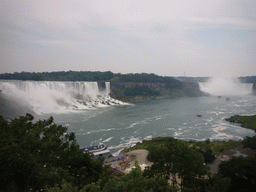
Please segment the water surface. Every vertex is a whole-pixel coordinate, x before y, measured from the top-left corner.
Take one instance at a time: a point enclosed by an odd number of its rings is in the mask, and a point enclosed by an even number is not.
[[[107,107],[90,109],[82,111],[63,114],[52,114],[57,124],[61,124],[68,127],[68,131],[72,131],[76,133],[78,143],[82,146],[97,144],[101,142],[108,146],[112,153],[116,154],[121,150],[145,139],[150,139],[159,136],[170,136],[178,139],[187,140],[204,140],[208,138],[212,140],[239,140],[246,136],[252,136],[254,132],[251,130],[242,128],[238,125],[227,122],[224,119],[236,114],[245,115],[251,115],[256,113],[256,100],[255,96],[245,95],[247,96],[229,96],[230,100],[226,102],[226,97],[218,98],[217,96],[201,97],[194,97],[154,100],[125,105],[118,105]],[[37,118],[47,118],[50,114],[37,116]],[[197,115],[203,115],[199,118]]]

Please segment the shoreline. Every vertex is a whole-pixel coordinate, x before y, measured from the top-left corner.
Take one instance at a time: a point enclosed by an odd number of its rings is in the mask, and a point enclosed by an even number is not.
[[[105,160],[104,164],[106,165],[110,165],[110,167],[114,169],[119,171],[124,174],[128,174],[132,169],[135,165],[136,160],[137,161],[143,171],[147,166],[151,167],[153,163],[147,160],[147,155],[149,151],[145,149],[135,149],[128,152],[124,152],[116,157],[113,157]],[[248,148],[244,148],[240,145],[232,149],[226,150],[218,154],[215,154],[216,159],[211,163],[205,163],[210,167],[210,171],[213,175],[213,173],[217,173],[218,169],[218,165],[223,161],[227,161],[233,157],[239,157],[240,155],[246,157],[251,157],[255,156],[256,152]],[[112,159],[121,159],[116,161],[108,162],[108,161]],[[129,165],[125,166],[123,165],[126,164],[122,162],[127,161]],[[125,160],[121,158],[121,157],[125,157]]]

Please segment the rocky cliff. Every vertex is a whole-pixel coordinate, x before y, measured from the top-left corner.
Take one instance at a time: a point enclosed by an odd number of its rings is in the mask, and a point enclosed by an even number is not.
[[[122,101],[129,102],[143,101],[147,100],[163,98],[182,97],[189,97],[204,96],[208,95],[208,94],[201,91],[200,90],[198,83],[180,82],[173,83],[155,82],[111,82],[111,97],[115,98]]]

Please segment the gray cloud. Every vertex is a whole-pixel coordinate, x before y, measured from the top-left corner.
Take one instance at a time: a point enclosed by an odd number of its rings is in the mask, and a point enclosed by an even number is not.
[[[243,76],[256,74],[255,60],[256,30],[256,2],[247,0],[230,0],[226,1],[216,0],[209,1],[195,0],[157,0],[144,1],[140,0],[96,0],[92,1],[86,0],[69,1],[57,0],[49,0],[35,1],[30,0],[26,1],[0,1],[0,30],[1,34],[0,41],[0,72],[31,71],[83,70],[102,71],[108,70],[121,73],[140,72],[155,73],[162,75],[178,76],[183,74],[185,70],[188,76]]]

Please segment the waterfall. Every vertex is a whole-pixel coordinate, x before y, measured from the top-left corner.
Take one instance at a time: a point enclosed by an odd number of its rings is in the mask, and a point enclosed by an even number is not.
[[[0,81],[0,96],[1,96],[22,106],[27,107],[33,111],[38,114],[49,113],[63,113],[73,111],[77,111],[97,107],[102,107],[106,106],[111,105],[121,104],[122,102],[113,99],[109,97],[110,89],[110,82],[103,82],[105,86],[99,87],[98,82],[66,82],[44,81]]]
[[[251,83],[240,83],[238,79],[236,78],[211,78],[209,81],[205,82],[199,82],[200,90],[208,93],[212,95],[216,95],[220,96],[225,95],[229,96],[234,95],[247,95],[252,93],[252,88],[253,84]]]

